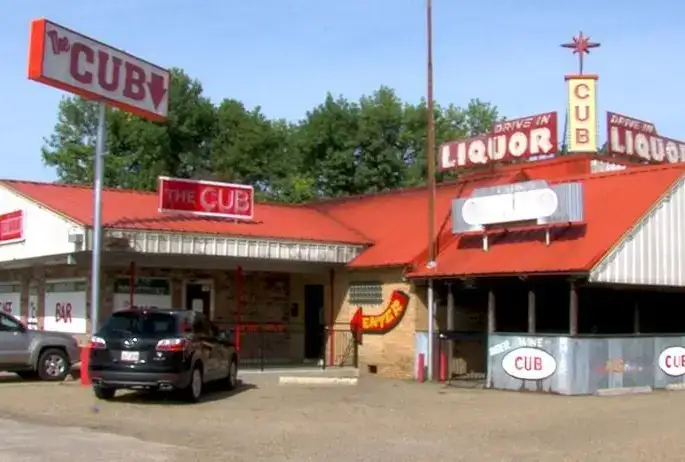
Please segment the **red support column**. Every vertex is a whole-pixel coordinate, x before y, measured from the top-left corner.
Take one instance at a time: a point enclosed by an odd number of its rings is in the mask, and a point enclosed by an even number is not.
[[[235,276],[236,289],[235,293],[236,299],[235,334],[234,332],[235,340],[236,350],[240,352],[240,329],[242,308],[243,288],[243,270],[241,266],[238,266],[236,270],[236,278]]]
[[[335,334],[334,330],[335,310],[335,294],[334,290],[335,284],[335,273],[334,269],[331,269],[329,275],[329,304],[330,302],[329,310],[328,337],[330,339],[329,362],[330,367],[335,365]],[[324,341],[324,350],[326,346]]]

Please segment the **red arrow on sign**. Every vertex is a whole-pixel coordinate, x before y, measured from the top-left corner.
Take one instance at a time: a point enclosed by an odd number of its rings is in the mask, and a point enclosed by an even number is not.
[[[164,76],[156,73],[152,73],[150,80],[147,84],[149,90],[150,96],[154,105],[155,109],[157,109],[163,100],[167,92],[167,88],[165,86],[165,80]]]

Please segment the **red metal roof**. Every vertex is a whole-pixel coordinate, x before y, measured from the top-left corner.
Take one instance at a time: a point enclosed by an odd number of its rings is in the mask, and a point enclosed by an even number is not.
[[[377,194],[337,199],[311,204],[316,208],[348,226],[358,230],[376,242],[347,265],[356,268],[407,265],[427,254],[428,229],[427,203],[428,199],[426,187],[384,192]],[[461,195],[467,195],[475,188],[489,185],[504,184],[535,179],[549,179],[582,173],[589,173],[592,156],[578,155],[518,164],[482,168],[478,171],[462,174],[459,180],[439,184],[436,189],[436,235],[444,229],[451,231],[450,211],[452,199]]]
[[[428,269],[425,257],[417,260],[410,277],[432,277],[527,274],[536,273],[566,273],[587,272],[620,241],[683,174],[684,166],[635,167],[622,171],[563,178],[551,183],[578,181],[584,183],[585,207],[585,225],[552,230],[551,244],[547,247],[543,229],[532,229],[513,230],[490,236],[488,250],[484,251],[482,245],[482,235],[471,234],[451,236],[451,223],[443,232],[435,269]]]
[[[157,194],[138,191],[107,189],[103,193],[103,225],[110,228],[224,235],[353,244],[371,244],[370,240],[358,232],[341,224],[312,208],[301,206],[261,203],[255,205],[255,220],[248,222],[238,222],[206,217],[162,214],[158,213],[158,203]],[[1,184],[32,200],[42,204],[53,211],[86,226],[92,226],[93,218],[93,193],[91,187],[21,181],[1,180]]]
[[[683,172],[684,166],[631,167],[627,171],[590,175],[590,161],[596,156],[578,155],[505,166],[488,167],[479,171],[462,175],[459,180],[440,184],[436,189],[436,229],[439,252],[437,270],[425,271],[427,235],[427,189],[422,187],[299,205],[257,203],[253,222],[236,222],[213,218],[159,214],[156,193],[109,189],[104,191],[103,223],[109,228],[147,230],[371,245],[347,266],[354,268],[365,268],[389,266],[412,266],[417,270],[410,275],[415,277],[456,275],[586,271],[622,237]],[[476,187],[524,181],[529,179],[545,179],[549,181],[581,181],[585,184],[586,226],[554,233],[552,245],[546,246],[538,230],[509,231],[505,236],[491,237],[489,252],[482,251],[480,236],[452,236],[450,206],[453,198],[467,195]],[[90,187],[20,181],[0,180],[1,184],[52,210],[86,226],[92,225],[92,191]]]
[[[415,259],[417,255],[426,249],[428,237],[427,192],[426,187],[421,187],[356,198],[347,198],[326,203],[312,204],[312,206],[350,227],[354,227],[374,241],[373,245],[347,265],[353,268],[406,265]],[[514,172],[493,174],[473,180],[447,183],[437,187],[435,208],[436,222],[436,232],[444,225],[451,206],[451,200],[461,192],[468,193],[476,186],[502,184],[513,182]]]

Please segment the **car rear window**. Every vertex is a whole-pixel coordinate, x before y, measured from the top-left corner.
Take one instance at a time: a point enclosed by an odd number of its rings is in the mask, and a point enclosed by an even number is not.
[[[105,322],[100,331],[101,334],[116,336],[123,335],[132,335],[153,336],[157,337],[166,335],[173,336],[177,334],[177,320],[173,315],[164,313],[146,313],[123,312],[112,314]]]

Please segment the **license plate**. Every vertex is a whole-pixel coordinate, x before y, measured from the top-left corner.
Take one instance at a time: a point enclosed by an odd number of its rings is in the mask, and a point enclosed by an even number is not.
[[[135,351],[122,351],[121,354],[121,359],[122,361],[133,362],[137,362],[139,359],[139,352]]]

